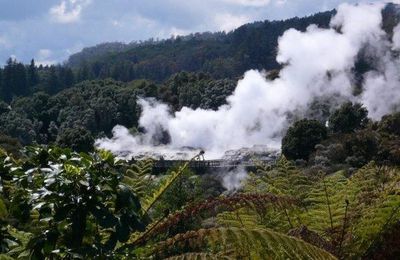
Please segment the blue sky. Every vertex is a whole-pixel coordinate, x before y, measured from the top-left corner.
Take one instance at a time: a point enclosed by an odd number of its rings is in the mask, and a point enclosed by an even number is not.
[[[26,62],[33,58],[43,64],[50,64],[65,61],[71,53],[79,52],[82,48],[104,42],[117,41],[128,42],[152,38],[168,38],[172,36],[205,31],[229,31],[245,23],[260,20],[271,19],[283,19],[295,16],[304,16],[320,11],[332,9],[343,2],[356,3],[364,0],[350,0],[346,1],[334,0],[0,0],[0,64],[4,63],[7,58],[11,56]]]

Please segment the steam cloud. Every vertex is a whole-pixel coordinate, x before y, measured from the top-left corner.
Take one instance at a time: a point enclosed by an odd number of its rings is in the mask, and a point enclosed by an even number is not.
[[[231,171],[223,174],[222,180],[222,184],[225,189],[229,191],[233,191],[237,190],[242,187],[242,182],[246,179],[248,178],[248,174],[246,170],[242,167],[239,167]]]
[[[266,79],[265,73],[253,70],[246,72],[242,80],[240,80],[233,94],[227,98],[227,104],[220,107],[217,111],[200,109],[195,110],[185,107],[180,111],[171,114],[168,106],[151,99],[139,101],[143,109],[139,124],[146,130],[146,134],[130,135],[126,127],[116,126],[113,131],[114,136],[110,139],[106,138],[97,140],[96,145],[101,148],[107,149],[117,154],[132,155],[156,151],[160,154],[168,155],[186,152],[183,147],[191,147],[204,149],[208,158],[220,158],[224,151],[261,144],[265,144],[272,148],[279,149],[282,136],[290,123],[289,115],[305,113],[314,100],[328,97],[337,100],[347,100],[364,103],[373,119],[378,119],[384,115],[398,109],[400,102],[399,58],[394,54],[400,50],[400,25],[395,27],[392,38],[381,28],[383,3],[353,5],[343,4],[338,7],[336,16],[332,18],[330,28],[326,29],[319,28],[315,25],[309,26],[305,32],[289,29],[279,38],[277,61],[284,65],[277,79],[273,80]],[[373,62],[374,70],[363,74],[362,94],[353,96],[355,80],[354,69],[356,60],[360,57],[360,53]],[[155,145],[155,141],[166,131],[170,136],[170,143],[166,145]]]

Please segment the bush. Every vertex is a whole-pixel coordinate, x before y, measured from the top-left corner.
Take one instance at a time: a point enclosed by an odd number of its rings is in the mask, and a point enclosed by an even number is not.
[[[304,119],[297,122],[291,127],[288,130],[285,136],[282,141],[282,152],[288,159],[292,160],[301,159],[308,160],[310,154],[315,150],[315,146],[327,137],[327,131],[325,126],[316,120],[310,120]]]
[[[350,133],[363,128],[367,125],[368,121],[368,112],[366,108],[362,107],[362,105],[358,103],[354,104],[348,102],[343,104],[340,108],[333,113],[329,119],[329,128],[332,132],[337,133]]]

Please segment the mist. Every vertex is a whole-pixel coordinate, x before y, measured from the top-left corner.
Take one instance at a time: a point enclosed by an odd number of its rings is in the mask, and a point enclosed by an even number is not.
[[[247,171],[243,168],[245,167],[239,167],[231,171],[221,174],[222,178],[221,184],[226,190],[232,192],[232,191],[236,191],[241,188],[243,183],[241,183],[249,177]]]
[[[142,110],[139,126],[146,131],[132,136],[124,126],[116,126],[113,131],[113,137],[98,139],[96,143],[97,148],[107,149],[118,155],[126,157],[142,155],[148,153],[156,153],[168,158],[189,158],[199,149],[205,150],[207,159],[221,158],[225,151],[258,145],[265,145],[272,149],[280,149],[281,139],[292,122],[294,115],[306,115],[312,101],[329,97],[333,109],[345,101],[360,102],[367,108],[372,119],[377,120],[386,114],[398,110],[400,101],[399,59],[395,52],[400,51],[400,26],[395,27],[392,38],[382,28],[382,11],[384,3],[355,5],[343,4],[337,8],[337,13],[331,20],[330,28],[323,29],[311,24],[304,33],[294,29],[288,30],[279,38],[277,60],[283,66],[276,80],[268,80],[265,72],[253,70],[247,71],[237,85],[232,95],[227,98],[227,104],[222,106],[217,110],[193,109],[185,107],[173,114],[168,106],[153,99],[139,99]],[[354,66],[361,54],[374,62],[374,69],[364,74],[361,84],[362,93],[354,96],[355,81]],[[159,140],[168,137],[168,144],[162,145]]]

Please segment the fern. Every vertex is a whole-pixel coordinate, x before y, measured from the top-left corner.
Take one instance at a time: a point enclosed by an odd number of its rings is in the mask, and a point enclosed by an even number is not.
[[[187,254],[182,254],[180,255],[167,258],[167,260],[211,260],[234,260],[235,258],[230,257],[219,254],[205,253],[185,253]]]
[[[131,165],[124,176],[123,182],[133,189],[136,195],[142,198],[149,192],[149,188],[151,184],[151,179],[152,169],[154,164],[153,160],[142,160],[138,161]]]
[[[202,249],[208,253],[224,253],[228,256],[241,259],[336,259],[333,255],[302,240],[280,233],[267,229],[220,228],[215,229],[204,229],[196,231],[191,231],[184,234],[180,234],[159,244],[153,254],[162,257],[166,257],[176,252],[189,251],[194,249],[194,252],[200,252],[197,250]]]
[[[300,171],[290,162],[284,157],[281,157],[277,162],[276,166],[273,168],[267,167],[259,168],[258,171],[259,185],[264,186],[265,191],[274,193],[280,195],[286,195],[290,196],[299,200],[303,200],[307,194],[307,190],[312,183],[311,179],[306,176]],[[255,187],[249,183],[245,187],[246,190],[254,190]]]
[[[9,227],[9,233],[15,238],[17,242],[10,250],[7,254],[8,255],[17,258],[28,258],[28,257],[30,253],[28,249],[27,251],[27,246],[30,240],[33,236],[33,234],[17,230],[17,229]]]
[[[356,197],[357,205],[354,207],[352,220],[353,224],[350,231],[351,241],[347,244],[347,248],[351,248],[351,255],[360,255],[370,248],[375,241],[380,239],[381,234],[392,225],[400,220],[400,189],[399,184],[400,170],[392,168],[375,166],[375,163],[371,163],[357,172],[352,178],[352,186],[356,191]]]
[[[322,178],[311,187],[306,199],[304,201],[307,209],[299,216],[302,222],[311,229],[318,232],[323,235],[325,235],[327,239],[332,239],[332,234],[337,234],[341,229],[346,208],[346,201],[349,197],[347,186],[348,180],[344,175],[342,171]]]
[[[227,212],[242,208],[251,209],[258,207],[257,205],[272,205],[277,208],[285,208],[289,207],[295,203],[295,201],[289,197],[278,196],[271,194],[238,194],[230,197],[222,197],[214,198],[198,204],[190,205],[181,211],[171,214],[164,220],[152,224],[148,226],[146,232],[139,234],[133,234],[130,240],[133,245],[143,244],[142,243],[159,234],[163,234],[171,227],[183,222],[188,221],[193,222],[194,219],[203,219],[217,214],[222,211]]]
[[[314,181],[300,171],[290,162],[283,156],[274,167],[268,166],[260,166],[256,174],[251,174],[243,189],[248,192],[255,190],[259,192],[267,192],[283,196],[289,196],[295,198],[300,208],[307,197],[309,189]],[[256,210],[241,209],[236,212],[230,212],[218,215],[218,222],[223,226],[227,226],[232,225],[238,227],[242,225],[243,219],[254,227],[261,226],[280,231],[287,232],[295,226],[302,224],[298,217],[299,213],[299,207],[288,207],[277,210],[273,210],[263,207],[257,207]]]
[[[280,232],[286,232],[291,228],[300,227],[304,225],[312,231],[316,231],[321,238],[325,240],[335,248],[335,252],[342,256],[359,257],[378,240],[382,233],[394,223],[400,220],[400,170],[392,167],[381,167],[372,162],[360,169],[349,178],[341,171],[326,176],[322,173],[315,176],[309,176],[296,169],[292,164],[282,157],[275,167],[268,167],[260,168],[256,174],[252,174],[245,186],[246,191],[270,192],[281,195],[291,195],[299,201],[301,206],[272,211],[265,208],[253,209],[238,209],[234,211],[219,214],[217,219],[219,224],[224,227],[253,228],[271,228]]]
[[[260,220],[258,216],[252,209],[246,208],[242,208],[236,210],[232,212],[228,212],[226,211],[219,214],[218,214],[217,218],[217,222],[220,226],[225,227],[250,228],[264,228],[264,225],[261,224],[262,221]]]

